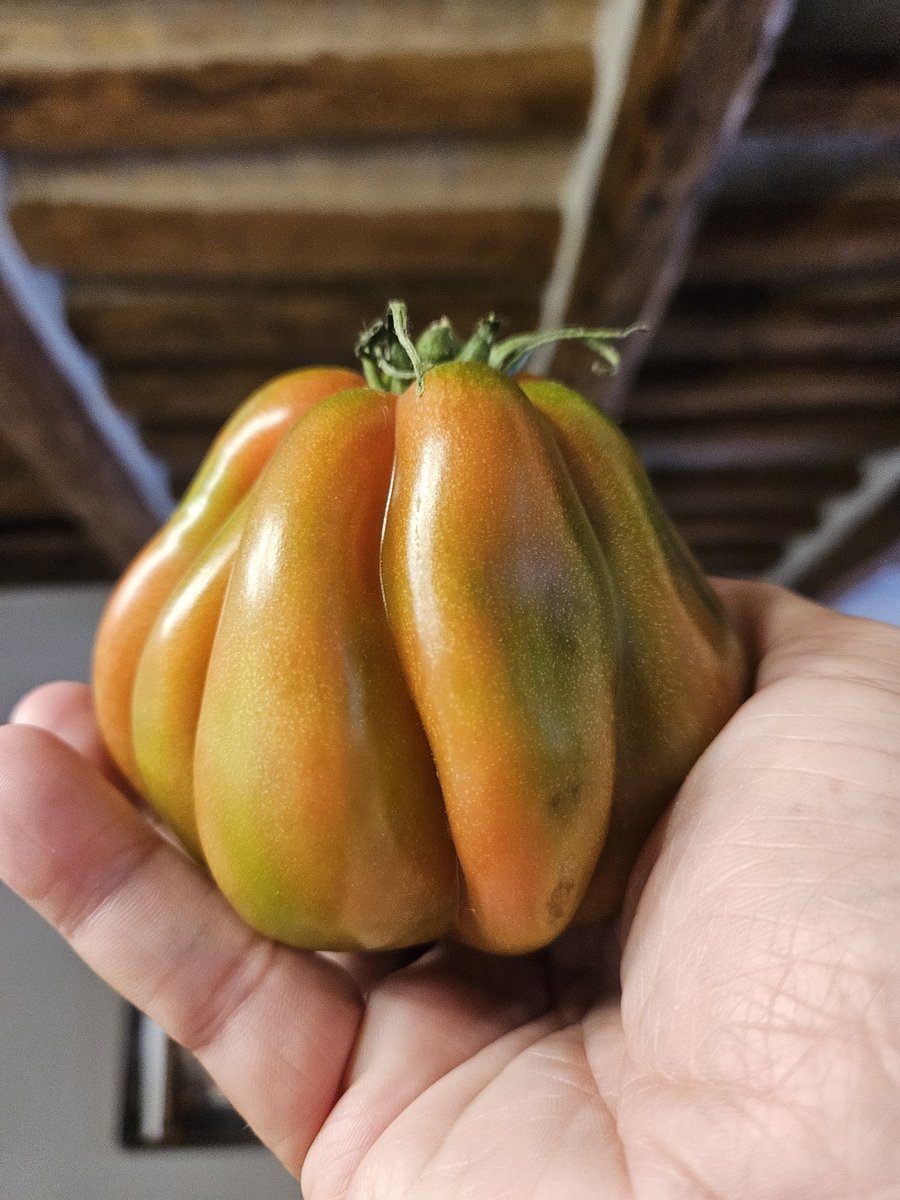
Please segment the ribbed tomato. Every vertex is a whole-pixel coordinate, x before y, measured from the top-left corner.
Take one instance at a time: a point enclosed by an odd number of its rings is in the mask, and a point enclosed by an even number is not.
[[[248,401],[228,423],[179,510],[119,583],[99,631],[94,671],[99,719],[113,756],[250,924],[275,938],[309,948],[384,948],[453,937],[499,953],[522,952],[544,945],[572,921],[614,911],[641,845],[692,764],[741,701],[745,673],[738,642],[713,591],[657,504],[641,466],[619,430],[579,395],[557,383],[508,377],[527,347],[522,338],[496,344],[494,324],[485,322],[465,346],[440,322],[413,347],[397,306],[362,345],[366,378],[332,368],[284,375]]]

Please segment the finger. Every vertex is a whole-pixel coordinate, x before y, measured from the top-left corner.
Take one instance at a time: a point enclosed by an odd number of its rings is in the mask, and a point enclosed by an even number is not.
[[[156,835],[120,793],[70,747],[45,731],[21,725],[0,727],[0,878],[57,927],[81,957],[111,985],[197,1055],[244,1117],[291,1171],[298,1173],[306,1151],[336,1099],[358,1026],[361,1005],[353,985],[337,967],[311,954],[291,951],[252,934],[195,866]]]
[[[758,664],[757,687],[766,686],[788,676],[809,673],[832,678],[854,672],[853,662],[864,664],[866,678],[884,680],[892,679],[896,657],[894,629],[879,622],[842,614],[776,585],[741,581],[715,580],[715,585],[748,649],[752,662]]]
[[[184,853],[188,853],[175,834],[158,816],[143,797],[122,773],[108,752],[97,723],[92,690],[88,685],[69,681],[56,681],[39,686],[28,693],[17,703],[10,716],[10,723],[37,727],[48,731],[70,746],[99,771],[101,775],[141,811],[145,819],[151,823],[158,834]]]
[[[304,1168],[303,1185],[312,1195],[343,1196],[364,1153],[415,1099],[443,1077],[493,1043],[547,1011],[551,1001],[543,954],[503,959],[446,942],[435,947],[410,966],[393,974],[372,990],[347,1078],[348,1087],[312,1148]]]
[[[127,784],[109,755],[97,725],[91,690],[86,684],[69,681],[57,681],[39,686],[26,694],[16,705],[9,718],[11,724],[29,725],[50,731],[73,748],[93,765],[111,782],[122,790],[126,790]]]

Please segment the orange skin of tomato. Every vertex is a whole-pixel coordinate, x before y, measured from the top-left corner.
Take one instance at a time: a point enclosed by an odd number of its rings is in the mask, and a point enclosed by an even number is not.
[[[518,954],[546,944],[572,921],[614,912],[639,849],[688,769],[742,699],[744,671],[738,644],[716,597],[659,508],[636,458],[618,429],[568,388],[527,377],[514,382],[483,364],[453,362],[435,367],[399,398],[364,386],[348,371],[299,372],[282,378],[247,402],[224,430],[179,512],[137,561],[113,597],[100,631],[95,671],[101,726],[114,756],[250,924],[276,939],[317,950],[413,945],[447,935],[494,952]]]
[[[139,554],[119,582],[105,610],[94,647],[93,674],[97,719],[110,753],[128,780],[139,790],[143,784],[134,753],[131,710],[135,676],[147,636],[171,590],[252,485],[286,431],[311,406],[332,393],[364,383],[359,374],[339,368],[314,368],[286,373],[263,386],[240,407],[219,433],[201,468],[172,517]]]
[[[238,505],[175,586],[150,629],[136,671],[132,699],[132,730],[134,751],[143,790],[153,798],[153,806],[197,859],[204,858],[196,819],[193,784],[195,739],[208,668],[219,617],[241,537],[250,494]]]
[[[601,553],[553,441],[515,383],[480,363],[436,366],[428,375],[422,397],[409,390],[398,401],[395,477],[384,532],[382,570],[388,614],[410,685],[434,754],[465,889],[456,935],[492,951],[521,952],[546,943],[568,924],[590,878],[606,832],[614,779],[614,705],[617,630],[611,582]]]
[[[748,681],[742,648],[714,591],[658,503],[642,465],[619,427],[572,390],[549,380],[523,381],[522,389],[540,413],[552,423],[553,433],[616,583],[621,641],[617,712],[616,785],[610,825],[598,865],[577,916],[590,920],[613,912],[619,906],[634,862],[662,810],[667,806],[698,756],[698,746],[705,746],[743,700]]]
[[[394,445],[393,396],[366,388],[335,396],[309,413],[284,442],[254,494],[215,641],[197,733],[194,777],[197,818],[204,853],[218,884],[253,927],[281,940],[314,948],[373,948],[431,940],[449,930],[457,907],[457,867],[431,754],[402,675],[380,592],[379,541],[391,478]]]

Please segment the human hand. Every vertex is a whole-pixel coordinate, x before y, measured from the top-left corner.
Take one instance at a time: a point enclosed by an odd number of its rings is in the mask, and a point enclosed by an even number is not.
[[[52,684],[27,696],[0,735],[0,876],[59,929],[94,970],[195,1052],[260,1137],[302,1182],[306,1200],[437,1200],[460,1197],[565,1200],[726,1197],[746,1200],[886,1200],[900,1191],[900,631],[831,613],[776,588],[732,583],[721,587],[759,667],[755,693],[701,758],[638,864],[620,923],[571,930],[544,952],[506,960],[442,943],[414,961],[403,955],[325,956],[279,947],[252,934],[198,869],[154,830],[123,794],[99,741],[86,687]]]

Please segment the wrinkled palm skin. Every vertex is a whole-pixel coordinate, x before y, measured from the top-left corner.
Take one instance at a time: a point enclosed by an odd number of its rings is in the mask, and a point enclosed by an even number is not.
[[[313,949],[390,948],[448,937],[499,953],[521,953],[547,944],[569,924],[615,911],[641,846],[693,763],[739,705],[746,685],[741,651],[719,601],[658,506],[639,463],[618,429],[577,394],[559,384],[531,379],[517,383],[481,363],[438,365],[400,397],[370,388],[354,373],[324,367],[283,376],[250,398],[225,427],[176,514],[129,569],[110,601],[98,635],[94,675],[98,720],[111,755],[252,926],[277,940]]]

